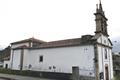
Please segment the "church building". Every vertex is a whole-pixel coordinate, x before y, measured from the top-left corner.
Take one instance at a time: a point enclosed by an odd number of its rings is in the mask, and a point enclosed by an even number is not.
[[[113,78],[113,74],[112,55],[112,44],[109,38],[108,32],[107,29],[107,19],[104,13],[101,2],[100,2],[97,8],[96,9],[95,18],[96,26],[95,35],[84,35],[80,38],[68,39],[64,40],[54,41],[48,42],[40,40],[33,38],[23,40],[11,43],[11,53],[10,57],[9,68],[15,70],[27,70],[40,71],[53,72],[72,73],[72,67],[74,66],[78,66],[80,71],[80,75],[86,76],[90,76],[95,77],[95,80],[112,80]]]

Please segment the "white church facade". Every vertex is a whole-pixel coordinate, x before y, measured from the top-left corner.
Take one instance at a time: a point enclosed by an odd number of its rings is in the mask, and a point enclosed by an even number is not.
[[[15,42],[11,43],[11,52],[9,64],[9,68],[15,70],[26,70],[43,71],[58,72],[71,73],[72,71],[72,66],[78,66],[80,70],[80,75],[91,76],[96,78],[96,80],[112,80],[113,76],[112,54],[112,44],[109,38],[108,39],[109,36],[107,30],[107,19],[102,8],[102,4],[100,3],[98,8],[96,10],[95,16],[96,28],[95,35],[84,35],[80,38],[78,38],[63,40],[48,42],[47,42],[32,38]]]

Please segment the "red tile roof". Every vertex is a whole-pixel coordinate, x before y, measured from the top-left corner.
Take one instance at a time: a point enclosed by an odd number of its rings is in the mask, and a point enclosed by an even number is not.
[[[36,47],[24,47],[24,48],[29,48],[29,49],[40,49],[40,48],[55,48],[55,47],[77,46],[78,45],[94,44],[95,41],[94,36],[91,35],[85,35],[85,36],[82,36],[82,38],[66,39],[67,40],[51,41],[51,42],[44,42],[39,45],[39,46]],[[19,48],[15,48],[15,49],[20,49],[20,47]],[[17,42],[18,43],[18,42]],[[23,47],[22,48],[23,48]]]
[[[82,45],[89,44],[93,44],[95,41],[96,40],[92,38],[95,36],[88,35],[84,35],[86,36],[82,36],[82,38],[78,38],[70,39],[62,40],[49,42],[43,43],[38,47],[41,48],[47,48],[60,47],[71,46]]]

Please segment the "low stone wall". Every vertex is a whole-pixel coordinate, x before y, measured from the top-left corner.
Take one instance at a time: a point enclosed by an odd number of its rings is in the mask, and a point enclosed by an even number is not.
[[[71,75],[73,74],[67,73],[62,73],[52,72],[48,72],[34,71],[27,71],[29,70],[25,71],[14,70],[6,69],[0,69],[0,73],[8,74],[12,74],[26,76],[36,77],[43,78],[53,79],[62,80],[71,80]]]
[[[95,77],[85,76],[80,76],[79,73],[79,67],[75,66],[73,67],[72,68],[72,80],[95,80]]]
[[[84,76],[80,76],[80,80],[95,80],[95,77]]]
[[[73,67],[73,73],[71,74],[72,73],[67,73],[53,72],[48,72],[34,71],[27,71],[29,70],[25,71],[14,70],[6,69],[0,69],[0,73],[8,74],[12,74],[26,76],[36,77],[43,78],[53,79],[60,80],[95,80],[95,78],[93,77],[83,76],[79,76],[79,71],[78,67]]]

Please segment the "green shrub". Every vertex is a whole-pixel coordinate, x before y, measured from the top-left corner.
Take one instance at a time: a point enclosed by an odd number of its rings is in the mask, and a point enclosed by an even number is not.
[[[119,75],[115,75],[114,78],[114,80],[120,80],[120,76]]]

